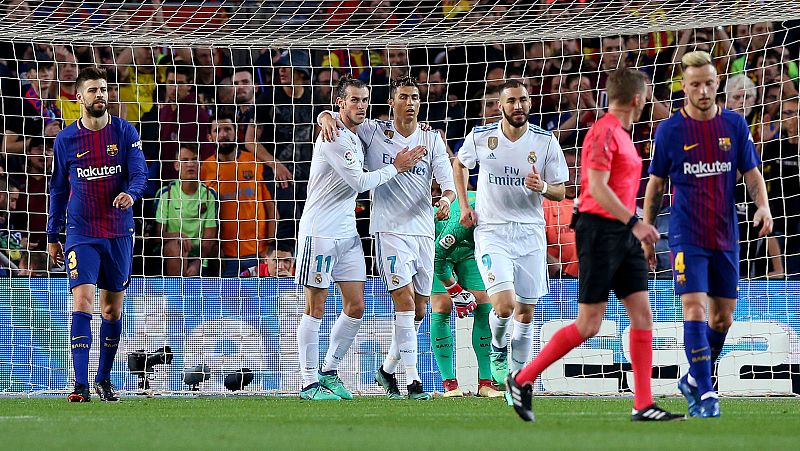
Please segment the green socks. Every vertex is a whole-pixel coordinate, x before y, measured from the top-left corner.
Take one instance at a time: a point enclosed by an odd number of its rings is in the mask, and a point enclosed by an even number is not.
[[[453,365],[453,340],[452,331],[450,325],[450,314],[432,312],[430,324],[430,339],[433,352],[443,380],[455,378],[455,373]]]
[[[491,304],[478,304],[476,308],[473,312],[474,320],[472,334],[472,342],[478,365],[478,373],[479,379],[492,379],[490,359],[491,345],[492,336],[489,324],[489,314],[492,308]]]

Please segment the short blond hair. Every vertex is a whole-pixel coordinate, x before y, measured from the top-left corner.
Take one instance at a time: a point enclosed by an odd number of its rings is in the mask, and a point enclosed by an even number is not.
[[[708,52],[702,51],[692,51],[694,52],[689,52],[683,55],[681,62],[682,69],[685,70],[689,67],[702,67],[713,64],[711,56]]]

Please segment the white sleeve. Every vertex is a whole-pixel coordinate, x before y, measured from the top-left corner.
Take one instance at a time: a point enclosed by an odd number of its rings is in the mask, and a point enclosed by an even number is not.
[[[323,111],[319,113],[317,117],[316,122],[318,126],[322,126],[321,119],[323,114],[327,113],[331,115],[334,119],[334,120],[338,120],[339,116],[339,114],[340,113],[329,110],[323,110]]]
[[[439,184],[442,192],[449,190],[455,192],[454,178],[451,163],[444,142],[438,132],[432,131],[435,135],[434,142],[434,146],[431,164],[434,177]]]
[[[549,184],[558,184],[566,182],[569,177],[568,167],[562,149],[555,136],[551,136],[547,151],[545,155],[545,159],[542,176],[545,182]]]
[[[371,172],[364,172],[363,167],[357,158],[354,150],[347,148],[336,142],[330,143],[324,142],[320,148],[326,161],[330,164],[334,171],[352,188],[360,193],[374,188],[385,183],[395,177],[398,173],[394,165],[392,164],[387,165],[379,170]]]
[[[463,143],[457,154],[457,157],[466,168],[472,169],[476,166],[478,158],[475,142],[475,136],[473,132],[470,132],[465,138]]]

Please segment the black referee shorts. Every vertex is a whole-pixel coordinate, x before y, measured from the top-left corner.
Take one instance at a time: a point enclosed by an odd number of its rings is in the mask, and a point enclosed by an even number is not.
[[[596,303],[608,301],[610,290],[614,290],[616,295],[620,300],[635,292],[648,290],[648,269],[641,243],[623,223],[592,214],[581,213],[576,225],[576,244],[579,262],[579,303]]]

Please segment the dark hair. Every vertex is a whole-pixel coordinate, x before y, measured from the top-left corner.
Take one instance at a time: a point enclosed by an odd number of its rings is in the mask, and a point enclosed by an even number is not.
[[[516,79],[511,79],[506,81],[502,84],[500,88],[500,92],[501,92],[507,89],[518,88],[526,88],[524,84],[518,80]]]
[[[215,121],[219,123],[219,121],[225,120],[229,120],[231,123],[235,123],[235,116],[228,111],[220,109],[215,117],[212,118],[212,121]]]
[[[341,76],[336,86],[336,96],[343,99],[347,96],[346,89],[349,87],[353,87],[357,89],[368,88],[367,84],[363,81],[359,79],[355,78],[350,74],[345,74],[347,75]]]
[[[192,82],[194,79],[194,72],[190,66],[182,65],[170,65],[166,67],[165,75],[165,79],[171,73],[175,73],[176,79],[178,74],[186,76],[188,82]]]
[[[85,68],[81,70],[76,80],[76,89],[80,90],[84,82],[91,80],[103,80],[107,81],[107,71],[104,69],[92,66]]]
[[[294,256],[295,247],[295,243],[293,239],[278,239],[277,242],[269,242],[267,246],[267,253],[270,254],[277,250],[277,251],[288,252]]]
[[[250,67],[236,67],[233,72],[234,74],[240,72],[246,72],[250,74],[252,77],[253,73],[253,69]]]
[[[198,151],[198,147],[196,143],[185,142],[181,142],[179,145],[180,150],[185,148],[191,152],[197,157],[199,153]]]
[[[419,89],[419,85],[416,78],[412,76],[408,75],[404,75],[391,80],[390,87],[390,98],[394,98],[394,96],[398,88],[402,87],[406,87],[410,86]]]
[[[612,72],[609,76],[606,83],[606,87],[609,103],[615,103],[628,104],[638,95],[646,90],[647,77],[644,73],[635,69],[627,68],[621,68]]]

